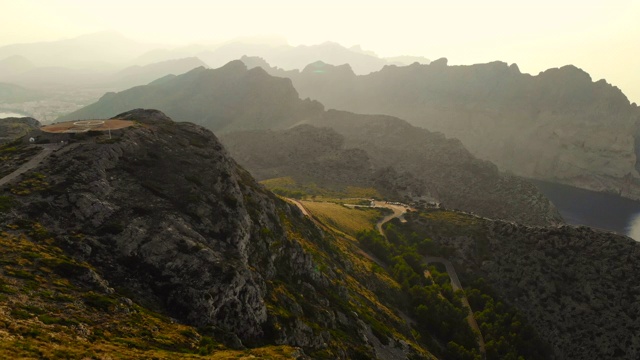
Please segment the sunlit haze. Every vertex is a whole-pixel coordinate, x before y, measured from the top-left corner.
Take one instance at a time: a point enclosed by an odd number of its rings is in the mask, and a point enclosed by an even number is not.
[[[134,1],[24,0],[18,1],[0,0],[0,45],[57,40],[105,30],[113,30],[138,41],[177,45],[220,42],[240,37],[255,37],[281,39],[292,45],[305,44],[309,45],[332,41],[348,46],[359,44],[363,49],[373,51],[382,56],[414,55],[434,59],[446,56],[451,64],[471,64],[498,60],[518,64],[522,72],[535,74],[548,68],[572,64],[589,72],[594,80],[603,78],[622,89],[631,101],[640,102],[640,74],[637,70],[637,60],[640,53],[640,1],[623,0],[561,1],[544,0],[520,2],[496,0],[476,1],[413,1],[407,0],[385,1],[242,1],[226,2],[195,0],[169,1]]]

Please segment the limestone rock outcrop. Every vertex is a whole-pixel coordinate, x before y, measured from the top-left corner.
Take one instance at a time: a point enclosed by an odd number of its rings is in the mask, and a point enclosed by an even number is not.
[[[195,124],[174,122],[160,111],[139,109],[120,114],[115,118],[136,121],[135,125],[111,137],[97,132],[76,134],[46,135],[52,138],[63,135],[69,142],[45,159],[32,171],[0,188],[0,226],[4,229],[34,228],[76,261],[94,269],[76,276],[74,282],[106,294],[123,293],[137,303],[193,326],[232,348],[285,344],[301,348],[311,358],[317,352],[333,358],[374,357],[379,345],[373,342],[362,343],[360,333],[370,332],[371,322],[361,322],[360,317],[389,325],[389,343],[412,342],[399,350],[406,357],[432,358],[429,352],[417,344],[408,326],[371,292],[363,294],[361,289],[376,288],[391,291],[390,286],[366,273],[352,271],[354,264],[336,245],[337,239],[322,231],[298,210],[257,184],[248,172],[237,165],[214,135],[208,130]]]
[[[494,162],[500,169],[520,176],[563,183],[591,190],[611,192],[635,199],[640,199],[640,184],[638,148],[640,109],[635,103],[630,103],[621,90],[603,80],[593,81],[587,73],[572,65],[547,70],[535,76],[521,73],[517,66],[499,62],[466,66],[448,66],[446,59],[439,59],[428,65],[388,66],[377,72],[361,76],[345,71],[343,67],[323,64],[320,72],[314,71],[320,65],[310,66],[300,73],[265,67],[271,75],[291,78],[301,96],[319,101],[329,108],[371,114],[387,114],[407,120],[412,124],[459,139],[476,157]]]

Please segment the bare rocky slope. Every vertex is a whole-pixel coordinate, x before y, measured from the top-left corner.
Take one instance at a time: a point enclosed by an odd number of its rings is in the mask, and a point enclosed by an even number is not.
[[[8,118],[0,119],[0,144],[6,143],[11,141],[26,134],[32,130],[37,128],[40,126],[40,122],[32,118],[27,117],[23,118]]]
[[[322,117],[307,124],[281,131],[254,131],[223,134],[221,138],[234,157],[260,180],[276,177],[291,177],[301,182],[312,182],[327,186],[356,186],[373,187],[385,196],[409,202],[419,199],[436,199],[448,207],[463,209],[490,217],[507,219],[528,224],[552,224],[562,222],[554,207],[540,194],[534,186],[518,178],[500,173],[493,164],[475,159],[457,140],[447,139],[440,134],[414,127],[403,121],[392,117],[359,115],[346,112],[328,111]]]
[[[406,223],[395,223],[393,231],[430,237],[439,245],[441,253],[455,263],[463,284],[470,284],[483,277],[482,283],[490,284],[504,301],[520,310],[548,343],[552,345],[556,359],[637,359],[640,355],[640,244],[626,237],[581,227],[564,226],[557,228],[530,227],[498,221],[490,221],[467,215],[445,211],[408,214]]]
[[[159,109],[172,118],[177,118],[204,126],[217,133],[244,130],[282,128],[290,126],[306,118],[315,116],[324,109],[318,102],[300,100],[289,79],[275,78],[259,68],[249,71],[241,61],[233,61],[218,69],[208,70],[201,67],[179,76],[168,76],[157,80],[148,85],[135,87],[118,93],[107,93],[97,102],[58,119],[59,120],[71,120],[93,118],[108,118],[133,108],[150,108]]]
[[[399,317],[390,302],[376,295],[392,293],[397,285],[365,269],[362,260],[348,254],[353,245],[322,232],[296,208],[279,199],[256,183],[250,175],[236,164],[211,132],[192,123],[176,123],[158,111],[137,110],[118,115],[120,119],[136,121],[137,126],[123,130],[111,139],[92,133],[72,136],[69,144],[48,157],[36,168],[1,189],[0,225],[3,237],[23,237],[38,246],[57,246],[76,263],[89,264],[61,271],[75,284],[98,293],[96,301],[115,292],[149,308],[177,319],[233,348],[284,344],[301,348],[299,355],[315,358],[383,358],[433,358],[414,338],[407,323]],[[15,271],[9,265],[0,272],[2,293],[11,294],[5,285],[15,284]],[[36,133],[40,140],[56,141],[60,135]],[[20,273],[37,279],[44,270]],[[28,149],[27,145],[15,141],[16,152]],[[9,327],[10,336],[19,336],[14,327]],[[81,317],[68,324],[87,323]],[[25,297],[13,304],[24,307]]]
[[[521,179],[500,173],[494,165],[476,159],[456,140],[412,126],[403,120],[386,116],[361,116],[345,112],[325,111],[321,103],[309,100],[301,100],[289,79],[273,77],[260,68],[249,70],[241,61],[234,61],[218,69],[208,70],[201,68],[180,76],[161,79],[149,85],[105,95],[97,102],[62,118],[66,120],[89,118],[106,118],[130,108],[141,107],[159,108],[170,116],[200,124],[220,134],[242,131],[286,129],[298,124],[308,124],[335,129],[345,140],[335,140],[333,136],[311,138],[314,147],[338,149],[333,141],[345,142],[340,156],[353,156],[346,164],[353,167],[350,178],[358,183],[358,178],[372,178],[366,163],[356,164],[363,151],[367,153],[374,168],[380,171],[379,186],[408,197],[432,195],[450,206],[477,212],[486,216],[504,218],[531,224],[547,224],[561,221],[555,209],[534,187]],[[267,140],[269,135],[261,140],[262,149],[249,142],[245,144],[250,152],[232,152],[241,159],[254,155],[253,163],[280,164],[293,170],[293,163],[300,166],[299,158],[311,153],[310,144],[305,145],[302,139],[295,140],[294,132],[289,135],[276,135],[277,139]],[[328,167],[318,172],[318,180],[326,180]],[[259,169],[240,159],[252,172]],[[355,175],[358,169],[363,170],[363,174]],[[304,172],[312,169],[306,165]]]
[[[631,104],[620,90],[602,80],[594,82],[586,72],[572,65],[547,70],[535,76],[521,73],[516,65],[497,62],[467,66],[447,66],[446,59],[437,60],[428,65],[388,66],[377,72],[358,76],[346,65],[334,66],[319,62],[311,64],[302,71],[285,71],[270,67],[259,59],[244,58],[252,66],[261,66],[273,75],[291,78],[301,96],[317,100],[330,108],[369,114],[386,114],[399,117],[415,125],[459,139],[476,156],[493,162],[502,170],[521,176],[563,183],[591,190],[613,192],[629,198],[640,199],[640,182],[637,139],[640,110],[635,103]]]

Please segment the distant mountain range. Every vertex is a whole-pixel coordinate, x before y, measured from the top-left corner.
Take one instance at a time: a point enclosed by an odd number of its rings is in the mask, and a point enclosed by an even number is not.
[[[521,73],[515,64],[510,66],[501,62],[463,66],[448,66],[446,59],[437,60],[428,65],[388,66],[379,71],[366,75],[358,75],[347,65],[335,66],[320,62],[312,63],[301,71],[285,71],[276,67],[269,67],[263,59],[242,58],[250,67],[260,66],[273,75],[290,78],[302,97],[318,100],[330,108],[363,113],[378,113],[401,117],[414,125],[460,139],[475,156],[494,162],[502,170],[522,176],[558,182],[593,190],[610,192],[640,200],[640,166],[638,145],[640,110],[636,104],[631,104],[621,91],[603,80],[594,83],[587,73],[573,66],[551,69],[534,76]]]
[[[143,85],[169,74],[181,74],[200,66],[207,66],[200,59],[193,57],[169,60],[142,66],[138,65],[130,66],[120,70],[99,70],[52,66],[37,67],[29,66],[30,62],[22,57],[15,56],[0,62],[0,80],[13,84],[46,90],[76,90],[84,88],[102,88],[120,90],[139,85]],[[6,100],[0,96],[0,101]]]
[[[230,61],[238,59],[245,55],[262,57],[272,64],[284,69],[299,69],[312,62],[321,61],[334,64],[349,64],[357,74],[365,74],[380,70],[383,66],[393,64],[403,64],[404,57],[389,59],[380,58],[373,53],[363,51],[358,47],[347,48],[339,44],[331,42],[327,42],[322,44],[310,46],[283,46],[275,47],[271,46],[237,43],[227,44],[209,52],[199,54],[197,55],[212,67],[219,67]],[[424,63],[429,63],[428,59],[416,57],[409,60]]]
[[[166,49],[157,44],[147,44],[134,41],[114,32],[100,32],[70,39],[55,41],[8,45],[0,47],[0,81],[30,86],[63,87],[109,86],[114,84],[118,90],[128,86],[140,85],[168,74],[179,74],[198,66],[219,67],[244,55],[263,57],[276,66],[288,69],[300,68],[311,62],[320,61],[341,64],[349,63],[359,73],[367,73],[379,70],[386,64],[402,64],[406,61],[428,63],[430,60],[420,57],[399,57],[387,59],[381,58],[371,52],[364,51],[358,46],[347,48],[339,44],[330,42],[311,46],[295,46],[260,43],[255,40],[247,39],[212,45],[193,45],[171,49]],[[121,82],[120,75],[133,71],[132,66],[148,75],[135,74],[129,78],[129,82]],[[185,69],[179,66],[176,70],[176,63],[187,65],[186,58],[191,59],[193,67]],[[138,83],[132,83],[137,79]]]
[[[240,162],[256,174],[267,174],[269,165],[283,167],[283,171],[271,171],[276,176],[298,176],[313,181],[343,185],[349,182],[362,182],[376,187],[388,194],[393,193],[407,199],[426,197],[436,198],[449,206],[476,212],[485,216],[510,219],[529,224],[548,224],[560,221],[555,209],[532,185],[518,178],[500,173],[494,165],[476,159],[457,141],[413,126],[402,120],[393,117],[358,115],[346,112],[326,111],[320,103],[309,100],[301,100],[289,79],[273,77],[260,68],[248,69],[241,61],[234,61],[218,69],[211,70],[199,68],[180,76],[166,78],[145,86],[136,87],[119,93],[108,93],[97,102],[61,118],[65,120],[108,117],[131,108],[157,108],[172,117],[202,125],[220,134],[242,131],[287,129],[299,124],[314,125],[305,131],[292,129],[289,133],[249,132],[242,135],[223,135],[223,139]],[[343,167],[349,174],[331,176],[334,165]],[[355,156],[359,165],[338,165],[350,160],[344,157]],[[305,162],[322,164],[317,167],[309,166],[297,167]],[[326,161],[331,152],[337,155],[334,160]],[[317,127],[332,128],[333,132],[325,132]]]
[[[0,83],[0,104],[7,103],[21,102],[41,99],[46,95],[41,91],[30,89],[25,88],[17,85],[4,83]]]
[[[36,66],[41,67],[55,67],[103,69],[108,68],[114,64],[124,63],[153,49],[159,45],[141,43],[130,39],[116,32],[107,31],[84,35],[74,38],[55,41],[15,44],[8,45],[0,47],[0,59],[15,56],[20,56],[26,58]]]

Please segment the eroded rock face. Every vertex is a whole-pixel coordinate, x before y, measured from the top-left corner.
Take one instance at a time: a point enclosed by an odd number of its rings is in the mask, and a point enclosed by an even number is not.
[[[307,124],[301,125],[282,131],[252,131],[223,134],[221,139],[236,159],[260,180],[288,176],[300,182],[315,183],[329,188],[350,186],[373,187],[386,197],[400,199],[409,202],[425,197],[439,200],[448,207],[472,211],[487,217],[506,219],[528,224],[544,225],[562,222],[557,210],[534,186],[523,179],[499,172],[495,165],[475,158],[455,139],[447,139],[443,135],[415,127],[399,119],[386,116],[361,115],[331,110]]]
[[[338,67],[326,65],[320,74],[308,69],[299,73],[263,66],[271,75],[291,78],[300,95],[322,102],[326,107],[360,113],[377,113],[397,116],[415,125],[459,139],[477,157],[493,162],[502,170],[521,176],[563,183],[592,190],[618,193],[629,198],[640,199],[640,176],[638,172],[638,123],[640,119],[640,110],[636,104],[631,104],[621,90],[603,80],[593,81],[587,73],[572,65],[547,70],[535,76],[521,73],[516,65],[496,62],[466,66],[447,66],[447,59],[439,59],[428,65],[387,66],[380,71],[360,76],[343,71]]]
[[[483,277],[499,293],[502,298],[522,312],[545,341],[552,345],[557,359],[637,359],[640,354],[640,260],[640,245],[631,239],[623,236],[597,231],[584,227],[536,228],[490,220],[475,229],[473,235],[451,237],[435,236],[437,242],[457,250],[451,256],[458,268],[474,277]]]
[[[14,223],[39,224],[66,253],[95,268],[75,279],[82,285],[103,293],[123,293],[134,301],[213,334],[214,338],[232,347],[285,344],[301,347],[309,354],[319,351],[337,358],[351,358],[386,350],[373,343],[362,344],[357,334],[370,331],[370,324],[357,322],[359,315],[344,305],[357,298],[369,305],[358,310],[371,312],[382,303],[371,302],[356,290],[345,287],[344,275],[353,264],[334,244],[336,239],[324,233],[300,212],[257,184],[247,172],[238,166],[210,131],[190,123],[175,123],[161,112],[152,110],[133,110],[116,117],[138,123],[110,139],[99,134],[80,134],[38,165],[38,179],[45,179],[41,189],[13,199],[11,213],[0,213],[0,226]],[[390,338],[390,343],[405,341],[412,336],[409,328],[401,319],[380,318],[405,335]],[[400,349],[405,356],[431,357],[428,352],[413,344]],[[385,288],[391,285],[372,279],[367,272],[360,281],[366,282],[366,288]],[[348,335],[337,338],[331,331],[337,329]],[[9,194],[12,183],[0,189],[0,193]]]
[[[529,231],[499,223],[493,230],[500,238],[492,248],[496,251],[494,260],[483,264],[482,269],[511,300],[521,308],[538,328],[547,327],[550,331],[543,335],[554,345],[560,358],[585,359],[600,359],[605,358],[634,359],[640,356],[640,290],[638,283],[640,247],[633,240],[614,235],[595,232],[587,228]]]
[[[81,141],[61,150],[53,161],[49,181],[56,184],[53,190],[57,194],[48,212],[60,215],[44,225],[68,236],[77,232],[87,236],[82,246],[69,239],[69,248],[79,256],[97,265],[115,286],[124,286],[140,298],[154,299],[158,307],[166,307],[174,316],[199,326],[211,325],[234,332],[244,341],[262,337],[262,326],[268,318],[264,301],[266,287],[264,273],[269,274],[270,263],[258,268],[252,255],[269,244],[259,236],[261,228],[282,234],[278,221],[267,214],[277,213],[273,198],[257,186],[247,173],[238,168],[210,132],[193,124],[175,123],[158,111],[132,111],[118,117],[138,121],[142,125],[123,134],[122,138],[111,144],[103,144],[93,141]]]
[[[488,216],[535,224],[547,224],[561,221],[556,210],[533,186],[518,178],[500,173],[494,165],[476,158],[457,140],[413,126],[402,120],[388,116],[362,115],[339,111],[325,111],[322,104],[308,99],[301,100],[290,79],[271,76],[261,68],[248,69],[241,61],[234,61],[216,70],[196,69],[180,76],[107,96],[95,103],[64,117],[64,119],[100,118],[134,107],[148,107],[166,109],[168,115],[183,120],[192,121],[220,134],[238,161],[260,179],[282,176],[294,176],[330,187],[359,186],[371,182],[369,172],[392,167],[400,174],[411,173],[406,180],[380,178],[380,183],[395,184],[387,193],[408,199],[435,198],[451,207],[464,209]],[[346,66],[336,68],[317,62],[304,71],[329,79],[356,75]],[[417,64],[409,66],[411,78],[422,66]],[[318,130],[317,127],[329,127],[336,131]],[[435,68],[447,66],[441,62],[436,62]],[[246,152],[234,151],[242,146]],[[330,85],[325,90],[335,92]],[[347,80],[344,91],[349,92]],[[306,124],[315,128],[300,126]]]

